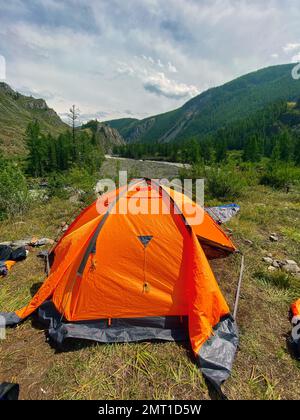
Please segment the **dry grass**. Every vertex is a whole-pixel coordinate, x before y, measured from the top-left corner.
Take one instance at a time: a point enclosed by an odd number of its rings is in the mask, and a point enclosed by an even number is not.
[[[21,384],[21,398],[26,399],[194,399],[208,399],[212,397],[193,359],[188,345],[169,343],[151,343],[102,345],[75,341],[66,352],[59,352],[48,343],[44,332],[29,320],[15,329],[7,331],[7,339],[0,342],[0,381],[15,381]],[[270,252],[277,258],[290,258],[300,262],[299,238],[294,228],[299,224],[299,196],[297,192],[286,194],[260,187],[254,190],[247,191],[241,203],[241,214],[230,223],[234,238],[246,256],[246,267],[238,317],[241,339],[232,375],[225,385],[224,390],[229,399],[300,399],[300,364],[292,358],[287,349],[286,338],[290,331],[288,316],[289,303],[300,291],[299,285],[293,282],[293,287],[282,288],[271,281],[263,281],[255,276],[256,271],[266,269],[261,257]],[[0,224],[0,240],[20,238],[33,235],[55,237],[61,222],[71,217],[75,210],[75,205],[57,199],[39,208],[35,208],[28,214],[26,219]],[[14,310],[29,300],[35,285],[44,279],[43,264],[32,251],[28,260],[16,265],[8,277],[0,281],[0,310]],[[214,262],[213,266],[222,289],[231,305],[233,304],[239,262],[237,257]],[[268,235],[275,231],[281,236],[278,243],[269,242]],[[253,240],[253,246],[246,245],[244,239]]]

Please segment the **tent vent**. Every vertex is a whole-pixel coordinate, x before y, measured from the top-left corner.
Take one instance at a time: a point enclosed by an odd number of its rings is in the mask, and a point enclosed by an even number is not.
[[[152,240],[153,236],[138,236],[138,238],[140,241],[144,246],[146,248],[150,242]]]

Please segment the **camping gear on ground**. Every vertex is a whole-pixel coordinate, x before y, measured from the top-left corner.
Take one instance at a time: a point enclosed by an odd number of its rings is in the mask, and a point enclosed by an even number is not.
[[[295,319],[296,322],[296,320],[300,322],[300,299],[299,299],[291,305],[291,310],[292,314]]]
[[[208,207],[205,209],[209,214],[217,223],[222,224],[227,222],[231,220],[240,210],[240,206],[236,204],[226,204],[228,205],[224,205],[213,207]]]
[[[49,255],[49,251],[40,251],[37,255],[37,257],[43,259],[45,264],[45,272],[47,276],[47,278],[50,273],[50,268]]]
[[[16,249],[11,248],[10,246],[5,245],[1,246],[0,244],[0,261],[4,261],[2,262],[8,261],[8,260],[17,262],[26,259],[28,252],[25,247],[20,247]]]
[[[293,350],[296,356],[296,357],[300,359],[300,299],[299,299],[291,305],[291,319],[292,327],[291,342]]]
[[[231,240],[208,214],[189,198],[178,192],[149,180],[141,179],[103,195],[78,216],[49,254],[50,275],[27,306],[12,313],[1,313],[5,318],[7,327],[16,325],[35,312],[49,328],[49,335],[58,345],[70,338],[88,339],[104,343],[156,340],[179,341],[188,337],[203,374],[218,389],[230,374],[238,342],[237,327],[210,267],[209,260],[229,256],[237,251]],[[133,211],[139,206],[155,208],[155,212]],[[192,224],[190,214],[197,214]]]
[[[10,256],[12,252],[12,248],[10,246],[4,245],[0,245],[0,261],[2,261],[4,262],[10,259]]]
[[[0,263],[0,277],[3,277],[7,275],[8,273],[8,269],[6,265],[4,264],[6,263]]]
[[[27,258],[28,254],[28,252],[25,247],[21,247],[14,250],[12,250],[9,260],[17,262],[21,261]]]
[[[41,247],[47,245],[53,245],[54,243],[55,242],[51,239],[47,238],[42,238],[37,240],[33,242],[32,241],[30,245],[34,247]]]
[[[12,267],[16,262],[21,261],[27,258],[28,252],[25,247],[21,247],[16,249],[11,248],[10,246],[4,245],[0,245],[0,277],[6,276]]]
[[[16,261],[12,261],[8,260],[9,261],[1,262],[0,263],[0,277],[4,277],[4,276],[8,275],[8,274],[11,269],[16,263]]]
[[[7,400],[18,400],[19,394],[19,385],[17,384],[7,383],[5,382],[0,384],[0,401]]]
[[[21,247],[26,247],[30,246],[31,247],[41,247],[47,245],[52,245],[54,244],[54,240],[47,238],[41,238],[39,239],[35,237],[30,237],[30,238],[0,243],[0,247],[5,245],[10,247],[14,249]]]

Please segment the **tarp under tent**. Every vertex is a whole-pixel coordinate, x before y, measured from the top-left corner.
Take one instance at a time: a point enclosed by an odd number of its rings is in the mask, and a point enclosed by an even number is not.
[[[155,340],[179,341],[189,339],[204,376],[218,388],[230,374],[238,342],[237,327],[210,267],[209,260],[224,257],[236,252],[236,247],[215,221],[199,206],[181,193],[146,179],[140,179],[116,190],[105,194],[81,213],[69,227],[50,253],[50,274],[39,290],[27,306],[12,313],[1,313],[5,318],[7,327],[16,325],[35,312],[48,325],[50,337],[58,343],[70,338],[88,339],[104,343]],[[146,212],[122,211],[125,207],[156,206],[157,211]],[[197,212],[196,224],[189,222],[192,212]]]

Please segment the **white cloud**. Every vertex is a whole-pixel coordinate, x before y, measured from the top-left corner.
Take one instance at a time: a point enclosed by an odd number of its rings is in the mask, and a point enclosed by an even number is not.
[[[190,98],[200,93],[196,86],[184,84],[185,83],[179,83],[174,80],[168,79],[162,71],[157,73],[150,76],[145,79],[143,85],[146,90],[157,95],[162,96],[173,99]]]
[[[172,73],[177,73],[177,70],[175,66],[170,62],[168,62],[168,70]]]
[[[0,56],[0,81],[2,81],[6,79],[6,62],[5,58],[1,55]]]
[[[298,54],[297,54],[293,56],[291,61],[292,63],[296,63],[300,62],[300,52],[299,50]]]
[[[199,93],[199,89],[195,86],[186,84],[185,83],[168,78],[162,70],[165,66],[158,58],[157,65],[160,69],[159,71],[152,66],[146,66],[138,60],[138,56],[129,64],[122,62],[117,62],[118,66],[116,71],[119,76],[130,76],[139,80],[146,91],[156,95],[172,99],[180,99],[193,97]],[[168,65],[169,72],[171,66],[171,72],[177,72],[176,68],[169,62]],[[150,60],[146,57],[146,61]],[[144,60],[144,56],[141,56]]]
[[[267,0],[268,7],[259,0],[132,0],[128,1],[120,0],[67,0],[63,2],[56,0],[10,0],[0,0],[0,55],[5,56],[7,65],[7,82],[17,87],[27,86],[28,90],[42,96],[47,93],[50,106],[63,114],[74,102],[86,114],[97,115],[99,111],[109,113],[108,118],[128,115],[127,110],[134,115],[161,113],[180,106],[190,97],[205,89],[221,84],[245,73],[283,61],[290,61],[291,57],[298,59],[300,9],[298,0]]]
[[[290,53],[300,48],[300,43],[287,43],[283,48],[284,52],[286,53]]]
[[[117,73],[121,75],[133,76],[135,72],[133,68],[129,66],[125,63],[120,62],[119,65],[120,65],[117,69]]]

